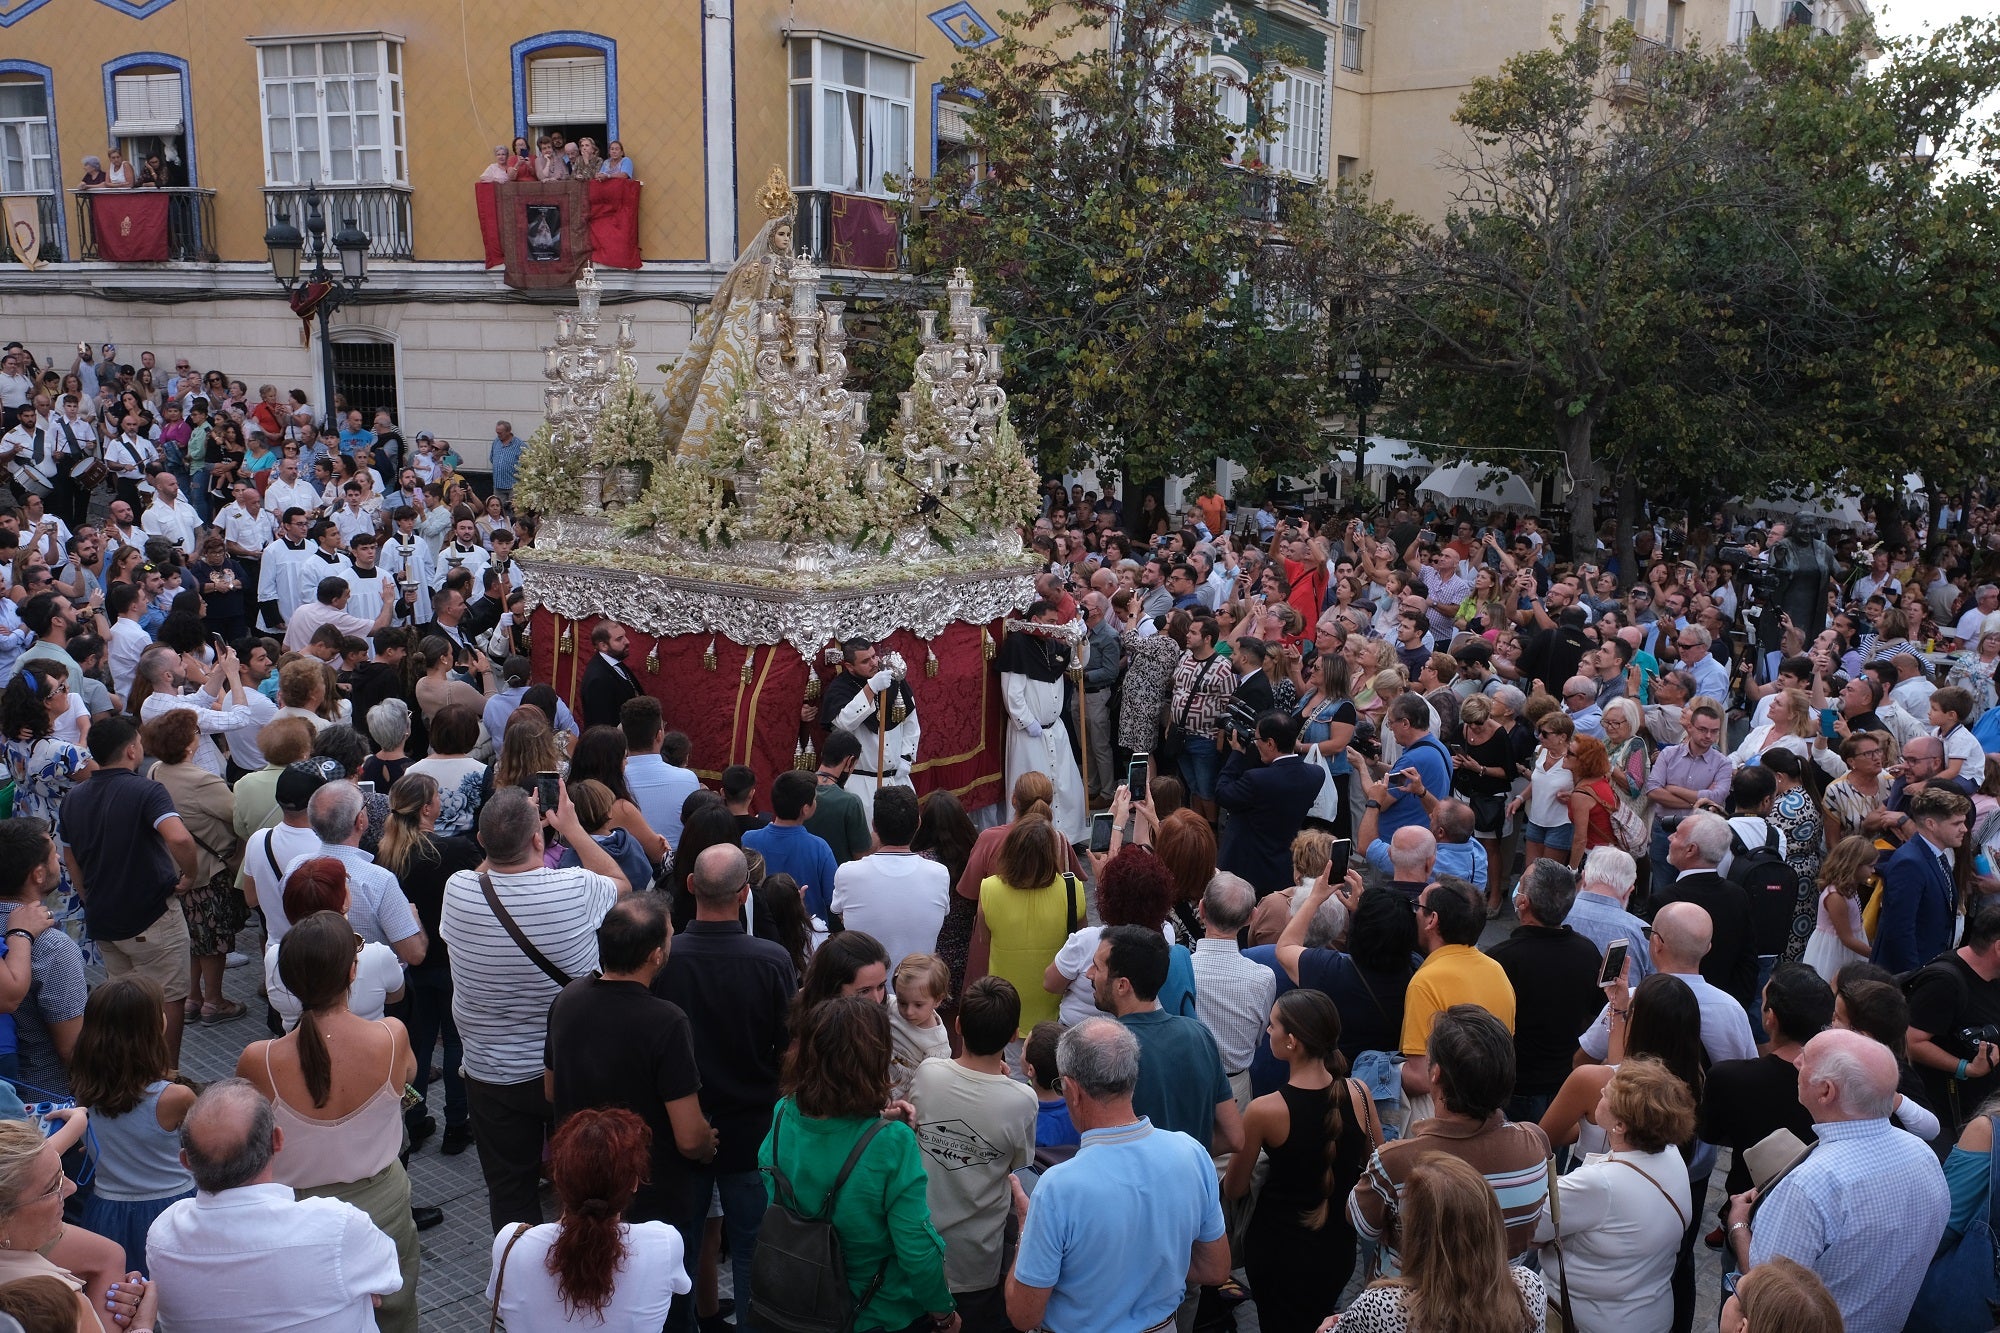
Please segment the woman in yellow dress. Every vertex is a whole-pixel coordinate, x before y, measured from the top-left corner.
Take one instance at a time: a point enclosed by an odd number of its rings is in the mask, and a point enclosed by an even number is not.
[[[982,881],[967,984],[976,979],[975,970],[983,958],[986,966],[977,973],[1004,977],[1014,985],[1021,998],[1020,1032],[1026,1033],[1038,1022],[1057,1018],[1060,997],[1047,992],[1041,983],[1047,967],[1070,934],[1084,921],[1086,909],[1081,882],[1059,870],[1059,841],[1043,804],[1038,803],[1011,825],[992,874]]]

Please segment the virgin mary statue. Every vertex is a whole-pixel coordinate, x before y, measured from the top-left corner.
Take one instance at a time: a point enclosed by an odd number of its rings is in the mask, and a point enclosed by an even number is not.
[[[767,264],[770,257],[789,258],[797,202],[781,169],[774,167],[758,198],[767,220],[720,284],[711,303],[697,321],[687,350],[670,371],[664,384],[662,413],[667,448],[675,454],[705,454],[708,436],[733,387],[749,373],[754,352],[757,301],[787,294],[779,287],[786,264]]]

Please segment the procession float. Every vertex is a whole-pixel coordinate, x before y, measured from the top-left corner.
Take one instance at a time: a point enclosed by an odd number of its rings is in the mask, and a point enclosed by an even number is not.
[[[668,725],[689,735],[698,772],[712,780],[727,763],[751,765],[763,791],[780,770],[816,767],[820,734],[805,718],[838,668],[842,640],[864,638],[902,664],[924,725],[912,779],[919,792],[946,787],[973,809],[999,799],[1005,746],[994,656],[1007,619],[1033,600],[1033,569],[1019,532],[1037,506],[1037,475],[1008,422],[1001,349],[962,269],[945,284],[945,310],[921,310],[921,346],[896,419],[871,433],[865,392],[848,388],[846,307],[820,295],[821,272],[793,249],[795,197],[776,171],[758,199],[767,220],[724,279],[657,394],[640,382],[629,316],[619,317],[608,343],[596,275],[587,265],[545,351],[545,420],[525,450],[513,498],[541,518],[536,545],[522,552],[536,673],[574,703],[600,621],[622,624],[632,645],[625,663],[664,708]]]

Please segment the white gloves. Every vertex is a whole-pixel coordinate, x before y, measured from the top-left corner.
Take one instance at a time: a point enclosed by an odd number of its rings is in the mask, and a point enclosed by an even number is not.
[[[1031,736],[1040,737],[1042,733],[1042,724],[1031,718],[1021,724],[1021,729]]]
[[[871,690],[879,695],[888,689],[892,681],[892,673],[886,668],[879,671],[869,678],[868,684]]]

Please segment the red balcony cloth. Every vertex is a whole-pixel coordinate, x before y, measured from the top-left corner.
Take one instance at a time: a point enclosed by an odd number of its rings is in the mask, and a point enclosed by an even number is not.
[[[169,257],[169,198],[164,194],[149,190],[107,190],[93,193],[91,199],[98,257],[110,262],[165,262]]]
[[[831,196],[830,206],[832,229],[831,262],[834,267],[887,272],[898,268],[898,219],[885,200],[836,193]]]
[[[629,178],[620,176],[589,181],[591,258],[597,266],[637,270],[641,265],[638,231],[640,184]]]
[[[475,195],[484,252],[484,264],[487,269],[500,267],[507,261],[502,247],[497,183],[479,181],[475,186]]]
[[[692,742],[692,764],[705,783],[717,784],[723,767],[740,762],[755,769],[761,793],[780,772],[789,771],[803,730],[799,715],[809,668],[790,644],[746,647],[715,636],[716,670],[702,666],[711,636],[702,633],[658,640],[632,629],[627,664],[650,694],[662,702],[668,728],[685,732]],[[910,667],[908,682],[919,704],[923,734],[913,778],[917,792],[951,789],[969,809],[999,801],[1003,795],[1005,731],[999,679],[995,664],[984,659],[979,624],[961,622],[927,643],[909,630],[895,633],[880,647],[899,651]],[[560,623],[544,608],[533,613],[533,680],[550,682],[572,708],[578,707],[582,676],[593,654],[589,635],[598,618]],[[925,675],[926,648],[939,658],[938,675]],[[751,656],[751,681],[744,684],[741,670],[747,651]],[[659,671],[648,671],[646,661],[657,646]],[[986,627],[996,644],[1002,632],[997,623]],[[567,650],[559,643],[564,628],[571,636]],[[810,739],[816,750],[823,739],[815,730]]]

